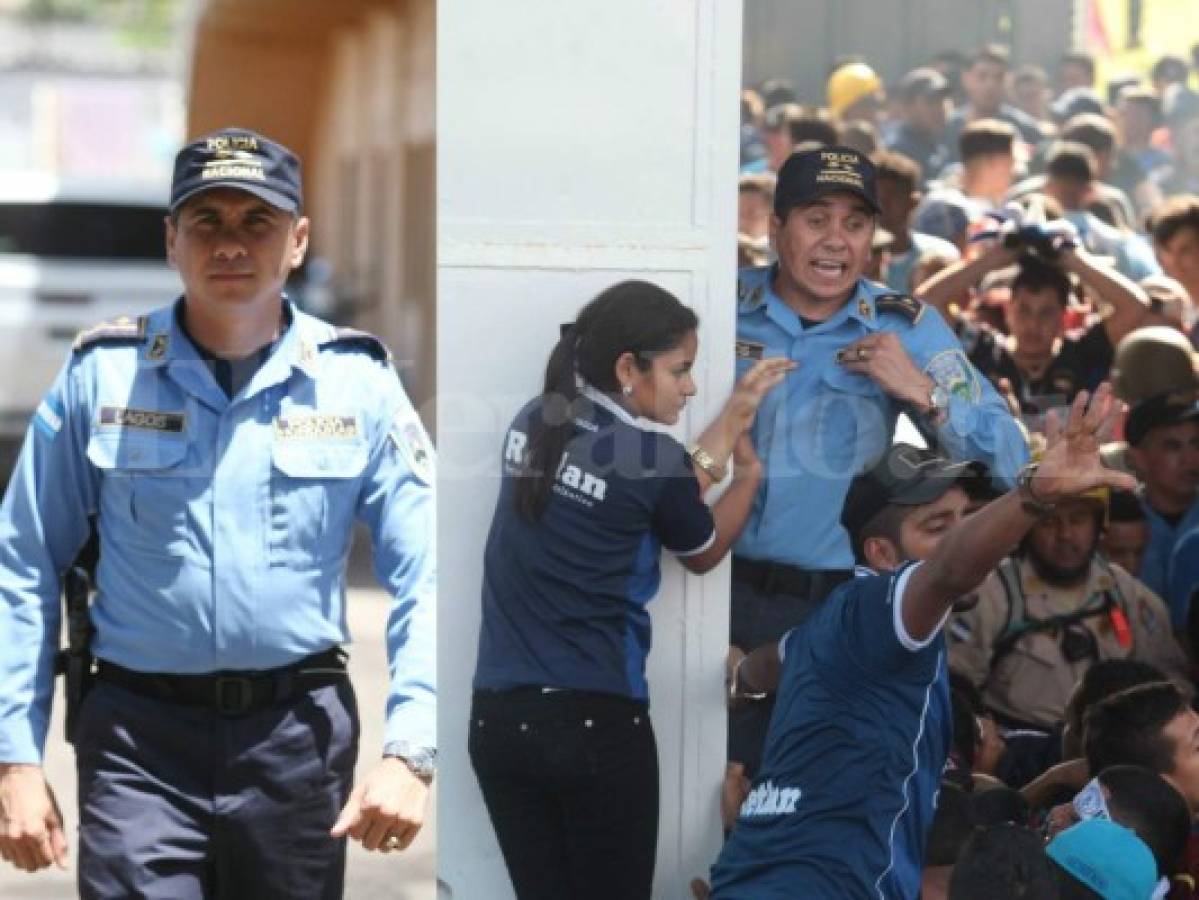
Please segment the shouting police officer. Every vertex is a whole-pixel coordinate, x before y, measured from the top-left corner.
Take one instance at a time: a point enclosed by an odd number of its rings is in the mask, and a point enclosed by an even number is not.
[[[92,519],[100,541],[92,619],[97,679],[75,723],[80,805],[79,889],[83,898],[340,897],[347,834],[371,849],[405,848],[422,823],[435,752],[433,462],[424,433],[378,339],[307,317],[281,294],[286,277],[304,259],[310,224],[302,214],[299,161],[288,149],[249,131],[228,128],[190,144],[177,155],[166,232],[167,253],[185,285],[182,299],[138,320],[119,320],[84,332],[34,418],[0,514],[0,855],[26,872],[66,862],[67,848],[60,814],[40,768],[51,702],[60,576],[83,545]],[[359,723],[339,644],[347,641],[345,567],[355,517],[370,527],[377,575],[394,597],[387,630],[391,678],[384,757],[351,792]]]
[[[958,342],[939,315],[916,300],[863,279],[879,210],[874,165],[857,151],[839,146],[794,153],[779,171],[771,230],[779,261],[773,266],[740,273],[737,355],[739,372],[762,356],[787,356],[800,363],[784,387],[765,398],[751,434],[767,473],[733,559],[732,643],[748,650],[774,640],[805,617],[831,589],[849,576],[854,560],[839,517],[851,478],[880,459],[890,445],[899,413],[906,411],[953,459],[983,461],[1000,480],[1010,481],[1027,458],[1027,444],[1004,402],[968,362]],[[737,778],[737,762],[753,774],[770,711],[762,704],[734,715],[730,725],[730,780]]]

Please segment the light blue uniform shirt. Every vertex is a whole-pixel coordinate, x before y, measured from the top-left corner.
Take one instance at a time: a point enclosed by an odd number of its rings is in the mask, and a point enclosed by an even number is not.
[[[95,656],[137,671],[183,673],[279,667],[348,640],[345,574],[353,521],[362,520],[372,533],[376,576],[394,597],[386,629],[391,675],[386,744],[435,747],[435,575],[433,461],[424,432],[381,346],[371,336],[347,337],[331,326],[293,309],[291,325],[253,377],[230,401],[168,307],[74,351],[36,413],[0,512],[0,762],[39,762],[44,745],[53,689],[53,661],[60,629],[60,577],[88,535],[88,516],[96,516],[101,548],[92,612]]]
[[[983,461],[1000,482],[1009,486],[1029,455],[1026,440],[1003,400],[968,361],[958,341],[937,311],[907,299],[917,318],[876,308],[876,299],[891,293],[885,286],[862,279],[847,304],[823,323],[805,329],[796,314],[771,288],[772,267],[742,270],[739,276],[737,367],[739,377],[761,356],[787,356],[799,363],[783,384],[765,397],[752,429],[753,442],[765,465],[765,475],[744,531],[734,550],[738,556],[787,564],[806,569],[853,569],[854,559],[839,517],[851,479],[880,459],[891,442],[901,406],[868,377],[851,372],[835,361],[835,353],[863,336],[880,331],[896,332],[916,365],[946,389],[950,397],[948,418],[935,432],[942,450],[955,459]]]

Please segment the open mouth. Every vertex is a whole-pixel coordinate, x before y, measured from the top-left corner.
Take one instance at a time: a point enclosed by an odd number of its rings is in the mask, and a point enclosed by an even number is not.
[[[811,269],[823,278],[830,280],[835,280],[844,276],[848,269],[847,263],[825,260],[816,260],[811,263]]]

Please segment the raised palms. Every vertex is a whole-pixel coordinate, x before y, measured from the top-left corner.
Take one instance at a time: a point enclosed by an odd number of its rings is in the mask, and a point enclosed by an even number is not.
[[[1100,444],[1110,433],[1115,420],[1123,406],[1113,395],[1109,383],[1103,383],[1091,397],[1084,391],[1077,396],[1063,425],[1054,412],[1046,420],[1046,450],[1031,485],[1036,498],[1055,501],[1098,487],[1131,490],[1137,485],[1133,476],[1104,467],[1099,454]]]

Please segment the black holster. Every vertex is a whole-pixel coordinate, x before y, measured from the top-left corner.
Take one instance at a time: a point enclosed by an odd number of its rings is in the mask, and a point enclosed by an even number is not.
[[[90,647],[94,631],[89,612],[90,582],[87,572],[77,565],[66,572],[63,581],[63,590],[67,629],[67,646],[59,651],[56,660],[56,672],[64,675],[66,707],[65,714],[65,737],[68,742],[73,743],[78,712],[95,679],[94,662]]]

